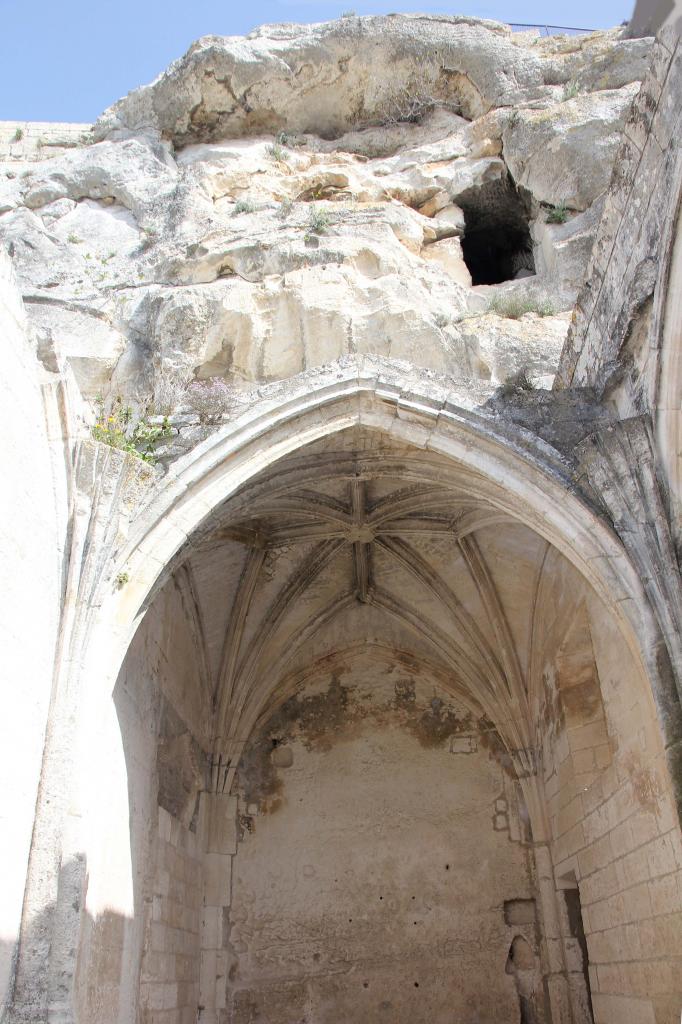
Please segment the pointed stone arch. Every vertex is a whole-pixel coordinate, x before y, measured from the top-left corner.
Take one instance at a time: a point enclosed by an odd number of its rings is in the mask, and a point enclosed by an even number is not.
[[[407,488],[392,511],[408,520],[415,508],[409,488],[418,484],[432,487],[434,496],[445,478],[475,500],[477,510],[464,503],[453,533],[473,574],[501,654],[499,660],[512,705],[532,704],[533,681],[524,684],[505,618],[474,537],[476,530],[509,518],[529,528],[569,562],[598,596],[638,668],[640,687],[657,687],[657,652],[663,643],[639,579],[615,533],[583,499],[572,480],[569,463],[552,448],[520,429],[512,431],[478,412],[468,411],[464,395],[435,394],[428,376],[404,385],[380,366],[358,363],[292,388],[285,398],[265,398],[172,466],[158,482],[120,453],[103,452],[94,442],[83,442],[80,452],[82,516],[76,530],[74,550],[80,553],[71,608],[72,626],[61,667],[63,699],[86,739],[81,749],[68,751],[68,728],[48,755],[88,764],[99,742],[103,751],[116,742],[112,723],[100,728],[121,665],[137,627],[166,580],[181,565],[188,546],[217,526],[213,515],[230,497],[247,490],[267,468],[281,481],[309,487],[324,469],[322,456],[304,471],[286,458],[316,442],[359,427],[409,447],[412,455],[401,458],[401,476]],[[73,790],[70,812],[57,816],[39,808],[37,824],[59,840],[66,826],[90,873],[91,915],[114,905],[124,916],[133,912],[129,879],[110,877],[95,834],[103,820],[93,779],[81,770],[73,775],[86,780],[82,790]],[[533,782],[531,736],[516,732],[510,720],[509,744],[521,767],[520,776],[537,843],[550,840],[540,793]],[[386,611],[436,640],[444,652],[452,645],[416,611],[378,590],[378,601]],[[342,508],[312,494],[297,510],[325,521],[330,532],[349,526]],[[233,631],[247,610],[262,558],[257,547],[245,576]],[[411,564],[434,595],[456,610],[442,583],[412,557]],[[229,693],[236,666],[228,646],[222,660],[222,676]],[[315,538],[317,559],[331,557],[336,549],[333,536]],[[405,544],[382,536],[381,543],[393,558],[406,556]],[[551,858],[544,879],[546,906],[552,901]],[[391,510],[379,504],[372,514],[380,524]],[[319,623],[336,610],[330,606],[318,609]],[[264,707],[255,703],[249,720],[255,724]],[[286,511],[286,498],[275,498],[276,512]],[[125,862],[125,832],[119,838],[119,853]],[[420,451],[440,461],[432,466]],[[193,613],[194,633],[201,633]],[[540,603],[541,576],[535,603]]]

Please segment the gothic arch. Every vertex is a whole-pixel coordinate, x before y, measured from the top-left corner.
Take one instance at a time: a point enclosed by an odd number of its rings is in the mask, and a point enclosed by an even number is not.
[[[472,651],[490,671],[489,692],[482,686],[480,707],[506,731],[505,744],[517,757],[517,769],[538,843],[550,839],[542,795],[531,779],[533,767],[527,760],[533,737],[521,727],[529,715],[500,711],[500,694],[510,709],[528,701],[504,614],[500,612],[475,533],[511,521],[521,524],[566,559],[599,597],[639,668],[639,687],[645,688],[644,660],[655,688],[655,660],[659,637],[638,578],[615,534],[580,496],[571,480],[569,465],[555,450],[520,430],[512,434],[449,399],[433,400],[427,378],[403,392],[389,375],[361,367],[304,386],[282,401],[263,400],[242,418],[222,428],[174,466],[140,501],[126,458],[110,459],[86,533],[100,542],[84,547],[80,598],[74,604],[74,631],[84,655],[74,663],[65,658],[62,667],[75,706],[82,746],[69,755],[86,766],[99,756],[117,763],[118,786],[125,788],[125,768],[117,749],[117,724],[109,706],[114,685],[138,625],[170,574],[180,568],[189,548],[218,528],[249,532],[237,513],[258,500],[262,516],[288,514],[287,493],[296,493],[295,506],[305,521],[293,526],[316,544],[305,573],[315,575],[337,551],[336,532],[349,529],[348,511],[333,500],[311,496],[311,485],[325,473],[323,450],[310,466],[296,461],[296,453],[355,429],[382,436],[403,447],[398,474],[404,491],[376,502],[366,513],[382,555],[412,574],[460,625],[465,648],[428,620],[428,615],[376,587],[374,604],[413,633],[426,635],[436,661],[454,657],[465,680]],[[126,919],[136,916],[127,855],[130,859],[127,800],[103,807],[95,775],[81,769],[82,788],[72,793],[70,841],[87,860],[89,913],[94,917],[115,908]],[[393,536],[387,526],[397,517],[405,530],[416,529],[417,487],[425,488],[435,510],[458,489],[463,496],[455,537],[486,611],[498,653],[483,645],[441,578],[415,554],[405,536]],[[339,599],[363,600],[371,588],[362,554],[364,534],[353,539],[355,591]],[[221,667],[223,714],[228,715],[234,661],[227,644]],[[193,636],[202,635],[187,571],[180,588]],[[243,578],[245,609],[262,563],[262,549],[255,548]],[[269,696],[266,692],[247,709],[242,741],[267,711]],[[285,657],[274,674],[278,685],[288,686],[298,669]],[[300,591],[294,589],[271,607],[274,623]],[[134,972],[121,987],[130,1013],[136,997]],[[232,498],[235,512],[227,528],[216,515]],[[315,621],[323,626],[337,609],[321,604]],[[90,442],[80,452],[84,462],[101,454]],[[258,483],[268,475],[278,483],[272,495]],[[109,828],[114,838],[103,852],[100,837]],[[120,870],[112,875],[108,861],[118,855]],[[255,680],[260,648],[250,655]],[[206,681],[207,669],[200,656],[202,680]],[[130,948],[142,948],[139,933]],[[547,914],[554,897],[546,894]]]

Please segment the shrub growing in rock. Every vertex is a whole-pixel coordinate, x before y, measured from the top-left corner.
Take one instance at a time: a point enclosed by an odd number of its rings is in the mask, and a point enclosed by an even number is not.
[[[185,396],[187,404],[204,419],[212,419],[222,414],[226,409],[231,393],[230,385],[221,377],[213,377],[203,380],[192,381],[186,388]]]
[[[568,210],[566,205],[563,201],[554,206],[548,211],[546,219],[547,223],[557,224],[561,224],[565,223],[568,217]]]
[[[534,379],[527,367],[523,367],[507,377],[498,390],[499,396],[506,397],[524,392],[529,392],[536,389],[536,384]]]
[[[309,212],[308,233],[313,234],[324,234],[331,223],[331,218],[329,213],[323,209],[319,207],[312,206]]]
[[[519,319],[527,313],[534,313],[540,316],[552,316],[556,311],[549,301],[528,296],[510,294],[495,296],[489,303],[488,311],[510,319]]]
[[[277,162],[287,162],[288,158],[288,154],[283,146],[278,142],[276,142],[267,146],[266,151],[271,158]]]
[[[91,434],[95,440],[139,458],[151,464],[156,463],[155,452],[157,442],[171,434],[171,427],[165,416],[161,424],[152,424],[145,417],[133,423],[131,407],[123,406],[121,398],[118,396],[110,413],[106,415],[102,399],[98,404],[98,415]]]
[[[240,199],[236,201],[232,210],[232,215],[234,216],[242,214],[254,212],[255,208],[254,204],[247,199]]]

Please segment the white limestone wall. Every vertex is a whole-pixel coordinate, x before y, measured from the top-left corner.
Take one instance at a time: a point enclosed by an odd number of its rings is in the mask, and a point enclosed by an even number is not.
[[[63,548],[40,381],[42,370],[26,335],[24,311],[7,256],[0,251],[0,345],[3,355],[3,371],[0,377],[0,404],[3,414],[0,499],[0,573],[0,650],[1,654],[0,715],[0,834],[2,841],[0,888],[0,1010],[7,997],[16,949],[50,693],[58,624]]]
[[[92,125],[85,123],[73,123],[22,121],[0,121],[0,158],[4,161],[26,161],[45,160],[60,155],[69,149],[83,144]]]

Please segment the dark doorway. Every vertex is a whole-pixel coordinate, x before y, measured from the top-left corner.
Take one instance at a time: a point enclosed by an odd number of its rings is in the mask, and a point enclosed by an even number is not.
[[[530,198],[527,191],[517,188],[508,177],[469,189],[456,198],[457,203],[463,210],[465,217],[465,230],[462,240],[463,257],[472,276],[473,285],[494,284],[524,276],[532,276],[535,270],[529,226],[530,212]]]
[[[578,943],[582,956],[582,969],[591,1019],[594,1019],[588,966],[589,962],[587,945],[582,914],[579,891],[577,887],[563,889],[567,913],[570,934]]]

